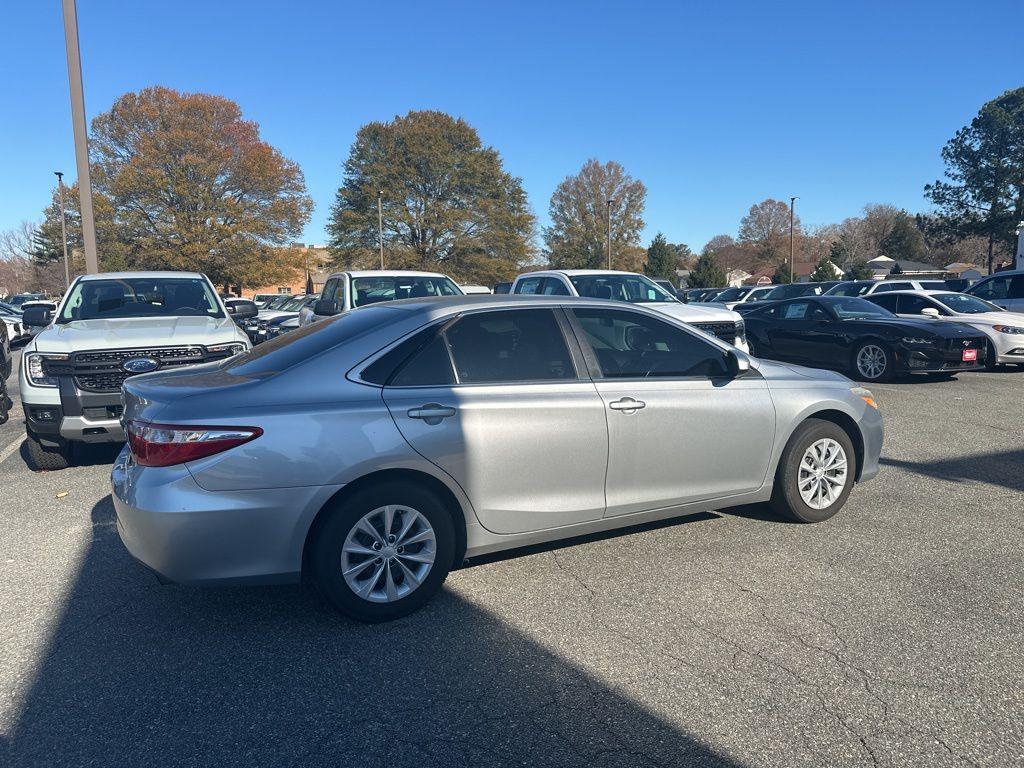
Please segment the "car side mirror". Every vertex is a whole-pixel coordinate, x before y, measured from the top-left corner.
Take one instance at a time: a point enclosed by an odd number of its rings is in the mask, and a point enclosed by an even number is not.
[[[258,315],[259,310],[255,303],[250,301],[238,301],[227,307],[229,313],[234,319],[238,320],[252,318]]]
[[[726,366],[731,377],[736,378],[741,376],[751,369],[750,358],[744,353],[738,350],[733,349],[726,352]]]
[[[22,321],[23,325],[31,327],[44,327],[49,325],[52,321],[52,313],[44,307],[30,307],[25,309],[22,315]]]
[[[320,299],[313,306],[313,311],[316,316],[330,316],[337,315],[339,311],[338,303],[333,300],[328,300]]]
[[[939,318],[940,314],[938,309],[933,307],[926,307],[921,310],[921,315],[932,318]]]

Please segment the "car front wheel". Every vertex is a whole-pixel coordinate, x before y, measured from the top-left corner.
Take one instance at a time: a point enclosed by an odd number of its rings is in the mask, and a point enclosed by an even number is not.
[[[890,350],[882,342],[870,341],[858,345],[853,354],[853,372],[855,377],[866,381],[881,382],[889,380],[892,376],[893,360]]]
[[[73,462],[73,455],[72,444],[62,439],[56,447],[44,446],[35,435],[30,432],[26,434],[26,445],[28,461],[31,469],[39,471],[55,471],[68,468]]]
[[[440,589],[453,563],[455,539],[452,517],[441,501],[431,492],[414,484],[389,483],[360,490],[328,512],[329,516],[312,543],[310,562],[315,582],[322,593],[339,611],[359,621],[380,622],[400,618],[420,608]]]
[[[824,521],[837,513],[844,505],[853,487],[856,474],[856,457],[852,442],[846,432],[833,422],[810,418],[798,427],[788,442],[780,460],[771,505],[780,514],[796,522],[809,523]]]

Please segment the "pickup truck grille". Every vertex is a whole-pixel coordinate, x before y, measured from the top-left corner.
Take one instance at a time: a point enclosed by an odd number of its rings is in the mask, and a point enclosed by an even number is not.
[[[209,355],[202,346],[180,346],[176,347],[158,347],[106,350],[95,350],[73,353],[68,361],[47,361],[46,368],[51,375],[72,375],[79,389],[94,392],[118,392],[127,377],[134,375],[121,368],[123,361],[133,358],[152,358],[159,363],[158,371],[186,365],[193,365],[220,358],[224,355]]]
[[[737,325],[731,321],[726,321],[722,322],[696,323],[689,323],[694,327],[702,331],[729,343],[733,343],[737,335]]]

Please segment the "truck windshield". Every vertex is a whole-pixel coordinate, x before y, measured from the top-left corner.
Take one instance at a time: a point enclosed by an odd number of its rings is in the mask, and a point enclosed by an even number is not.
[[[651,280],[641,275],[600,274],[572,275],[570,279],[580,297],[610,299],[634,303],[675,303],[679,301]]]
[[[56,321],[60,324],[83,320],[149,317],[198,316],[213,318],[225,317],[209,282],[201,278],[183,277],[151,278],[131,277],[88,280],[81,280],[74,285]]]

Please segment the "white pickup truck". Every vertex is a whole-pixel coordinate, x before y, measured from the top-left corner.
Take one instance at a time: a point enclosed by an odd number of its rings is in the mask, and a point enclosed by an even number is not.
[[[637,273],[608,270],[584,270],[566,269],[538,271],[522,274],[517,277],[511,288],[512,294],[577,296],[615,300],[644,305],[675,318],[735,346],[744,352],[749,352],[745,335],[745,324],[740,314],[723,307],[682,303],[648,277]]]
[[[20,369],[20,393],[25,415],[29,461],[40,469],[63,469],[72,462],[74,443],[123,441],[121,386],[127,376],[217,361],[251,348],[250,341],[234,320],[256,315],[255,304],[234,304],[229,312],[205,274],[176,272],[127,272],[87,275],[76,278],[53,314],[43,307],[28,307],[22,319],[29,326],[45,328],[25,346]]]

